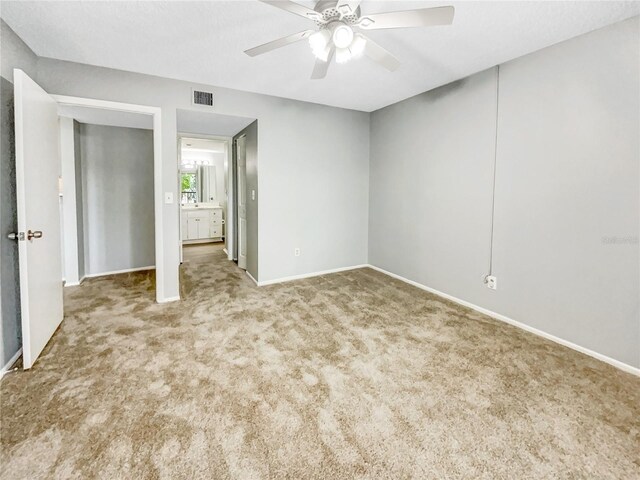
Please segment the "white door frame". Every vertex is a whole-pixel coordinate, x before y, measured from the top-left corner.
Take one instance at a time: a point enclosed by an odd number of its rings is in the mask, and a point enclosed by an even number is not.
[[[77,235],[78,225],[76,189],[76,171],[75,162],[76,156],[74,138],[74,118],[59,115],[60,150],[61,170],[61,175],[63,182],[61,195],[62,205],[61,217],[62,221],[61,229],[63,253],[62,257],[63,263],[62,275],[65,287],[80,285],[84,278],[84,274],[80,278],[78,251],[78,240]]]
[[[225,222],[224,226],[225,238],[225,247],[227,251],[227,256],[229,260],[233,260],[233,248],[234,234],[232,222],[229,221],[229,214],[233,205],[233,192],[232,171],[233,167],[232,154],[232,147],[233,137],[203,134],[194,134],[186,132],[178,132],[177,136],[178,154],[178,170],[177,174],[178,180],[178,195],[180,199],[179,204],[181,204],[180,171],[181,163],[181,139],[185,138],[204,139],[217,140],[226,142],[227,167],[226,178],[226,184],[227,188],[226,195],[227,205],[225,213]],[[182,225],[181,210],[179,210],[179,237],[180,261],[183,262],[182,235]]]
[[[238,174],[240,170],[238,164],[238,141],[242,139],[244,147],[244,177],[242,178],[244,189],[244,229],[239,228],[241,224],[240,209],[240,202],[238,199],[237,218],[237,225],[236,240],[238,244],[238,266],[247,272],[247,241],[248,239],[246,230],[247,220],[246,210],[248,201],[246,165],[246,141],[247,137],[246,133],[243,133],[235,139],[235,163],[234,167],[236,175],[236,195],[240,193],[239,183],[240,185],[241,176]],[[241,256],[241,249],[243,244],[241,236],[244,240],[245,254]]]
[[[165,273],[164,258],[163,213],[164,205],[163,184],[162,180],[163,176],[161,124],[161,108],[148,106],[78,97],[58,95],[50,95],[59,104],[65,105],[88,107],[108,110],[151,115],[153,119],[154,170],[154,213],[155,235],[155,264],[156,286],[156,302],[161,303],[176,300],[176,298],[166,298],[164,290],[164,277]]]

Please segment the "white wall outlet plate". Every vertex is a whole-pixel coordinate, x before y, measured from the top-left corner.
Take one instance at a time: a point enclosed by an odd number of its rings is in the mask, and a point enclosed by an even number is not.
[[[497,288],[497,277],[490,275],[486,275],[485,280],[486,285],[489,289],[496,290]]]
[[[294,256],[299,257],[301,253],[300,248],[295,248],[294,251]]]

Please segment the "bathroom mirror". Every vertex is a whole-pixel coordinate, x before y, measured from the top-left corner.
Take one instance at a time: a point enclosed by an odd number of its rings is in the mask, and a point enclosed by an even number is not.
[[[181,204],[214,203],[218,201],[217,196],[217,177],[216,166],[210,166],[202,165],[189,169],[183,168],[181,172]]]

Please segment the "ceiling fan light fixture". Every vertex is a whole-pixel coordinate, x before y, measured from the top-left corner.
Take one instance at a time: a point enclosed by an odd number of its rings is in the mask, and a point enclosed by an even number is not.
[[[364,36],[357,34],[354,39],[349,49],[351,53],[351,56],[355,58],[361,56],[364,52],[366,45],[366,40]]]
[[[327,62],[331,53],[331,48],[327,46],[322,52],[317,52],[319,53],[315,56],[319,59],[325,62]]]
[[[254,57],[297,42],[303,39],[308,39],[313,54],[317,57],[311,77],[312,81],[325,78],[330,64],[335,55],[337,63],[344,63],[365,54],[372,60],[389,71],[394,71],[400,66],[400,61],[376,42],[361,33],[365,30],[378,30],[417,27],[428,27],[453,24],[455,10],[453,6],[430,7],[411,10],[376,13],[366,16],[362,15],[360,9],[361,0],[319,0],[312,9],[295,1],[259,0],[264,3],[314,21],[319,31],[309,29],[283,37],[244,51],[248,56]]]
[[[336,62],[339,64],[343,64],[348,62],[352,58],[352,54],[351,51],[347,48],[340,48],[336,49]]]
[[[344,48],[348,48],[351,44],[354,38],[354,32],[347,24],[341,24],[334,28],[332,36],[333,42],[338,49]]]
[[[330,39],[330,33],[325,29],[313,33],[309,37],[309,43],[314,53],[317,51],[322,51],[326,48],[329,43]]]
[[[327,44],[324,49],[319,49],[313,50],[313,54],[320,60],[326,62],[329,60],[329,57],[331,53],[332,49],[331,45]]]

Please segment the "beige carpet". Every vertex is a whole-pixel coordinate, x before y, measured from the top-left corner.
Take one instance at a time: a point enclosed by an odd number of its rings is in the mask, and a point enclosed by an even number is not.
[[[368,269],[353,271],[257,289],[219,250],[211,256],[193,256],[183,270],[184,302],[167,305],[154,305],[152,277],[144,273],[89,280],[66,293],[66,319],[32,371],[8,374],[1,382],[1,451],[2,479],[98,478],[103,479],[284,479],[483,478],[492,479],[561,478],[636,479],[640,477],[640,379],[585,356],[460,307]]]

